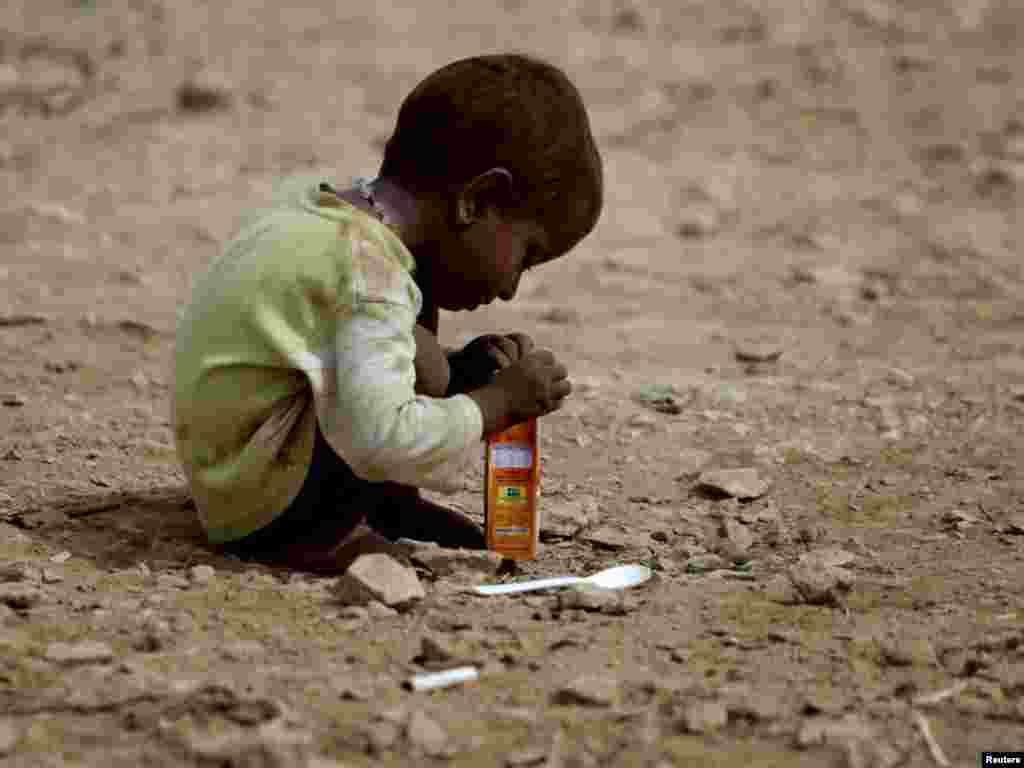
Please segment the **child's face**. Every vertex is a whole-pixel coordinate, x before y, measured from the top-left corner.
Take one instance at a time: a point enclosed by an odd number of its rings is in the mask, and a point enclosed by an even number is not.
[[[549,251],[549,238],[541,225],[533,221],[506,218],[492,206],[459,232],[450,232],[442,239],[440,257],[435,267],[435,278],[432,282],[437,305],[447,311],[471,310],[500,298],[508,302],[515,296],[523,272],[557,256]]]

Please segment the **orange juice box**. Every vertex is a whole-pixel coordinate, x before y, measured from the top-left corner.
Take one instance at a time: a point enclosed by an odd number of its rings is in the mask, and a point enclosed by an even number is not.
[[[488,438],[485,453],[485,529],[488,548],[510,559],[522,560],[533,559],[537,555],[540,525],[540,460],[539,427],[536,419],[531,419]]]

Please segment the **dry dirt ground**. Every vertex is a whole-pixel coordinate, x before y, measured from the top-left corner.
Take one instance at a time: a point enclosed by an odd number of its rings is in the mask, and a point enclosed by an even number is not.
[[[549,766],[975,766],[984,749],[1024,749],[1024,317],[1020,186],[1024,177],[1023,14],[1015,0],[781,0],[718,2],[494,1],[331,3],[6,0],[0,19],[0,758],[2,766]],[[465,572],[442,578],[421,568],[427,597],[405,612],[341,607],[328,580],[272,570],[227,558],[203,545],[176,466],[168,420],[168,365],[177,311],[248,205],[262,202],[279,174],[315,168],[338,180],[374,171],[401,97],[425,74],[456,57],[513,48],[536,52],[567,68],[585,95],[606,160],[608,201],[599,229],[572,254],[528,277],[515,303],[441,319],[446,344],[491,330],[526,330],[570,365],[577,394],[544,424],[544,545],[540,557],[504,577],[588,572],[616,562],[646,562],[657,578],[620,596],[542,594],[485,598],[464,593]],[[469,661],[482,669],[479,683],[426,693],[401,687],[415,671]],[[737,499],[700,484],[700,472],[741,468],[756,470]],[[453,502],[481,515],[479,474]]]

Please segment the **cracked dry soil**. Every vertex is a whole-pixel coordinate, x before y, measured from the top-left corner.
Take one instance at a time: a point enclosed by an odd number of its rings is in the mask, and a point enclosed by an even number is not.
[[[417,2],[339,3],[89,3],[10,0],[0,37],[0,615],[0,765],[7,766],[584,766],[975,766],[982,750],[1024,749],[1024,474],[1024,279],[1019,186],[1024,175],[1023,12],[1010,0],[781,2],[450,2],[443,13]],[[589,573],[612,563],[646,562],[657,577],[622,596],[578,593],[479,598],[462,590],[473,574],[419,572],[427,597],[404,611],[339,605],[329,580],[262,568],[221,556],[204,545],[175,462],[168,420],[168,365],[176,315],[191,282],[279,175],[316,167],[333,179],[373,172],[402,96],[429,71],[459,56],[523,46],[567,68],[584,93],[606,161],[608,201],[599,229],[572,254],[526,277],[515,303],[441,319],[446,344],[497,329],[526,331],[568,363],[577,391],[562,411],[544,420],[543,552],[512,577]],[[463,662],[479,665],[479,682],[428,693],[402,688],[409,674]],[[481,515],[479,472],[451,502]]]

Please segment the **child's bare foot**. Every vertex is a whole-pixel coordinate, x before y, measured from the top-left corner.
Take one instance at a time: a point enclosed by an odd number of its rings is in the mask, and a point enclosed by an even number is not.
[[[367,515],[367,524],[376,531],[391,540],[402,538],[436,542],[444,547],[474,549],[486,549],[485,533],[480,526],[461,512],[435,503],[421,497],[418,489],[408,486],[390,485],[388,494],[378,507]]]

